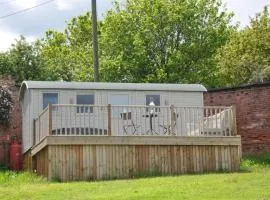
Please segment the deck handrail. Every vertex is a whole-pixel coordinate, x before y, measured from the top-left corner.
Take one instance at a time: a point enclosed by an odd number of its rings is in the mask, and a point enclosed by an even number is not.
[[[48,135],[50,135],[50,128],[49,123],[52,119],[51,118],[50,112],[51,108],[51,105],[48,105],[39,115],[38,117],[33,120],[33,144],[36,144]]]
[[[231,106],[173,106],[175,105],[161,106],[133,105],[91,105],[87,104],[83,105],[73,104],[55,104],[53,105],[48,105],[40,114],[34,122],[34,139],[36,143],[48,135],[82,135],[119,136],[148,135],[156,136],[154,135],[189,136],[232,136],[236,135],[235,109]]]
[[[40,118],[44,113],[46,113],[49,108],[49,104],[48,106],[43,109],[43,110],[39,115]]]
[[[52,107],[80,107],[84,106],[95,107],[105,107],[109,105],[90,104],[53,104]],[[232,108],[232,106],[175,106],[173,107],[180,108],[220,108],[227,109]],[[149,108],[152,106],[142,105],[112,105],[112,107],[136,107],[140,108],[142,107]],[[164,108],[168,108],[172,105],[167,105],[169,106],[156,106],[154,107]],[[44,108],[47,109],[47,108],[48,107]]]

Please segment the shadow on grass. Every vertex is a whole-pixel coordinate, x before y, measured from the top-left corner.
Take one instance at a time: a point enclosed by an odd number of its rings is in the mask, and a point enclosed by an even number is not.
[[[99,182],[106,181],[123,180],[127,180],[142,179],[146,178],[148,179],[160,177],[171,177],[188,176],[205,175],[214,174],[218,175],[234,173],[249,173],[254,171],[263,170],[270,170],[270,152],[269,152],[258,155],[248,156],[244,156],[241,161],[240,166],[240,170],[235,172],[231,172],[230,170],[222,169],[215,171],[199,172],[197,173],[187,172],[183,174],[179,174],[169,173],[167,174],[163,173],[157,169],[155,170],[138,173],[130,172],[130,176],[128,177],[124,177],[120,178],[107,176],[106,175],[99,180],[97,180],[93,177],[88,177],[85,182]],[[62,179],[58,176],[54,176],[51,182],[56,183],[67,182],[62,180],[60,180]],[[75,182],[80,181],[75,179],[75,180],[68,182]]]
[[[169,177],[173,177],[190,176],[196,176],[213,175],[221,175],[225,174],[238,173],[236,172],[232,172],[228,170],[221,169],[217,171],[198,172],[188,172],[188,171],[182,174],[176,173],[163,173],[157,170],[158,171],[147,171],[139,173],[137,173],[133,175],[132,176],[119,178],[120,177],[108,177],[104,176],[102,179],[98,180],[94,179],[93,177],[89,178],[83,182],[105,182],[103,181],[109,182],[117,180],[118,181],[134,180],[145,179],[149,180],[150,179],[160,178]],[[74,182],[78,182],[75,179]],[[69,182],[73,182],[73,181],[67,181]]]

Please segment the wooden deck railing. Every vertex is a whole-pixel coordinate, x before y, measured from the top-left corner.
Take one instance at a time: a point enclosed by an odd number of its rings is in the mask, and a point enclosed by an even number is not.
[[[50,126],[52,118],[51,113],[52,105],[48,105],[41,113],[38,117],[39,118],[34,119],[33,125],[34,123],[34,128],[33,143],[35,144],[42,140],[45,137],[51,134],[51,131]]]
[[[47,135],[54,135],[58,136],[65,135],[85,135],[116,136],[150,135],[193,136],[231,136],[236,135],[235,116],[233,107],[188,107],[162,106],[150,107],[152,106],[118,106],[110,105],[49,105],[39,116],[35,121],[34,125],[35,129],[34,143],[36,143]]]

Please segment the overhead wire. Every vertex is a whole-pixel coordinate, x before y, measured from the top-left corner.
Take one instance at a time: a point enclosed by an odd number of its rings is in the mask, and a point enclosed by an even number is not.
[[[35,9],[35,8],[43,6],[52,2],[56,0],[49,0],[44,2],[43,2],[34,6],[27,8],[16,11],[2,16],[0,16],[0,19],[2,19],[18,14],[29,11],[30,10]]]

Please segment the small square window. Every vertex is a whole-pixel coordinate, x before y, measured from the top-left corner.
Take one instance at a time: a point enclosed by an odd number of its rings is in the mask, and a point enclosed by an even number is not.
[[[86,94],[79,94],[81,95],[77,95],[77,104],[80,105],[84,105],[82,106],[77,107],[77,113],[93,113],[93,106],[88,106],[90,105],[94,105],[94,95]]]
[[[160,95],[146,95],[146,106],[152,105],[156,106],[154,107],[160,106]],[[160,110],[160,108],[155,108],[155,112],[159,112]],[[147,108],[146,110],[148,113],[149,109],[149,108]]]
[[[58,93],[43,93],[43,109],[44,109],[50,104],[58,104]]]

